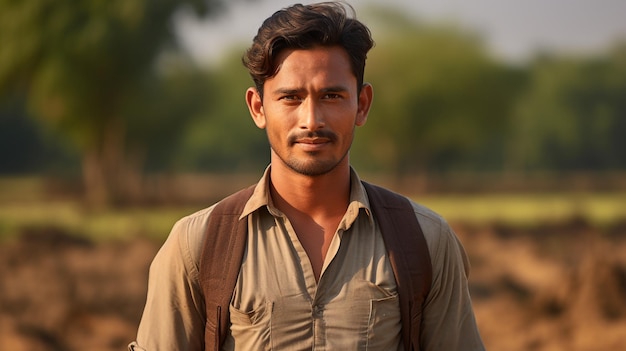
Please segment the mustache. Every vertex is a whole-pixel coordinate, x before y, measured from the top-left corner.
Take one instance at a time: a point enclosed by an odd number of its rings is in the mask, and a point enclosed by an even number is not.
[[[309,138],[309,139],[316,138],[320,138],[327,139],[332,142],[337,141],[337,136],[334,132],[327,130],[320,130],[318,131],[310,131],[296,132],[288,136],[288,140],[289,144],[294,144],[298,142],[298,140]]]

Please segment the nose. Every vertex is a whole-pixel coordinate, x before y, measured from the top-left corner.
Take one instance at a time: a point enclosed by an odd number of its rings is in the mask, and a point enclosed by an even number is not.
[[[300,119],[300,129],[311,130],[311,131],[324,128],[325,124],[322,110],[318,104],[314,99],[308,98],[301,104]]]

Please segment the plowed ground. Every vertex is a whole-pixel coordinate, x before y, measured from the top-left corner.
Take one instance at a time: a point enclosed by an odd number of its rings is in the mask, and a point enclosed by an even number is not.
[[[455,223],[451,223],[464,244],[472,263],[470,281],[475,311],[483,339],[489,350],[509,351],[534,350],[538,351],[561,350],[575,351],[622,350],[626,344],[626,224],[619,224],[600,230],[582,221],[520,229],[494,224],[478,227]],[[25,230],[14,239],[0,243],[0,350],[56,351],[61,350],[123,350],[134,337],[145,299],[148,267],[160,244],[154,241],[138,238],[121,241],[96,243],[69,235],[53,228]]]

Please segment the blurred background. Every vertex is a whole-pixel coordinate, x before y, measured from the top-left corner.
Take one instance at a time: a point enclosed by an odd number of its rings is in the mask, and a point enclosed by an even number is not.
[[[478,323],[488,350],[618,350],[626,345],[626,176],[626,3],[614,0],[495,1],[373,0],[352,2],[358,17],[371,28],[376,45],[368,57],[365,79],[374,85],[375,99],[367,125],[358,128],[350,159],[362,177],[400,192],[444,215],[461,238],[473,264],[470,281]],[[245,107],[244,91],[252,83],[240,59],[264,18],[293,2],[278,0],[135,0],[25,0],[20,2],[0,0],[0,350],[122,350],[134,337],[144,303],[149,263],[175,221],[258,179],[270,160],[265,134],[254,126]]]

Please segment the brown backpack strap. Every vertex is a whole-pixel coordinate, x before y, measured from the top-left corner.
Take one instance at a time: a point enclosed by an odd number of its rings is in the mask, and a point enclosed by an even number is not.
[[[430,290],[432,279],[432,265],[426,241],[410,201],[405,197],[385,189],[362,181],[367,192],[371,208],[382,233],[397,283],[401,310],[402,330],[402,338],[404,346],[407,351],[420,349],[419,338],[420,334],[421,318],[414,318],[421,314],[423,304]]]
[[[219,202],[211,212],[208,222],[208,227],[205,237],[202,254],[200,261],[200,283],[202,287],[205,299],[207,320],[205,327],[205,350],[219,351],[226,338],[229,322],[229,307],[245,250],[247,238],[247,219],[239,220],[244,207],[254,190],[255,186],[251,186],[228,197]]]
[[[363,182],[367,192],[374,215],[382,233],[397,283],[400,300],[402,327],[402,338],[406,350],[419,350],[419,342],[420,318],[412,319],[421,313],[422,305],[430,289],[432,277],[432,267],[426,242],[410,202],[405,197],[380,187]],[[229,307],[245,250],[247,238],[247,220],[238,220],[246,203],[254,191],[254,185],[220,201],[211,212],[200,262],[200,279],[205,299],[207,319],[205,330],[205,350],[218,351],[225,340],[229,323]]]

